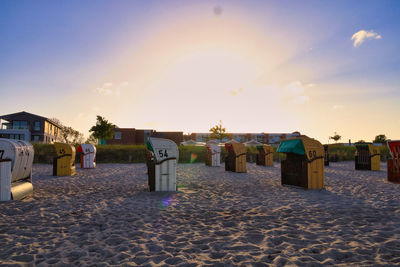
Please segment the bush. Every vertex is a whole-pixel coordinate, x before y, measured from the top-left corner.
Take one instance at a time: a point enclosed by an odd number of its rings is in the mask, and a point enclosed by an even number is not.
[[[97,146],[96,163],[145,163],[146,159],[146,149],[145,145],[103,145]],[[179,146],[179,163],[204,163],[207,151],[205,147],[195,146]],[[34,163],[52,163],[56,153],[52,144],[33,144],[35,152]],[[355,147],[339,145],[330,145],[328,150],[331,157],[332,156],[337,155],[339,161],[349,161],[354,160]],[[256,147],[247,147],[247,155],[246,157],[248,162],[255,162],[258,152]],[[383,146],[381,149],[381,160],[386,161],[390,154],[387,147]],[[277,147],[274,147],[274,161],[278,161],[285,158],[285,153],[276,153]],[[227,153],[223,147],[221,150],[221,160],[223,163]],[[76,153],[76,162],[80,162],[80,153]]]
[[[354,160],[356,149],[354,146],[332,145],[329,145],[328,150],[330,157],[331,157],[335,155],[338,157],[338,161],[350,161]],[[388,157],[390,156],[389,149],[385,146],[381,146],[380,149],[381,157],[381,161],[386,162]]]

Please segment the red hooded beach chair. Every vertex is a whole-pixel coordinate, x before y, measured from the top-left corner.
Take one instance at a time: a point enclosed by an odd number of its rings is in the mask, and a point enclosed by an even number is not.
[[[391,156],[391,159],[388,159],[387,164],[388,181],[393,182],[400,183],[400,140],[395,140],[397,141],[388,141],[387,144],[389,148]]]

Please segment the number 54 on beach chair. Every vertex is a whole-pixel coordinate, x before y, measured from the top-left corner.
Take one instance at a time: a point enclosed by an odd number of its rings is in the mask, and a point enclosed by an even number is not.
[[[400,140],[396,140],[396,141],[389,140],[387,143],[388,146],[390,151],[391,157],[387,162],[387,171],[388,181],[393,182],[400,183]]]

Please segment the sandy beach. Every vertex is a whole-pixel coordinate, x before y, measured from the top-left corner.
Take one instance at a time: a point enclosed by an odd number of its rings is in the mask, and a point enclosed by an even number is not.
[[[325,168],[325,190],[311,190],[282,186],[280,182],[280,164],[276,163],[274,167],[265,167],[248,164],[248,173],[237,173],[225,172],[224,167],[207,167],[202,164],[179,164],[177,174],[179,192],[170,193],[147,192],[147,172],[145,164],[99,164],[96,169],[84,170],[77,167],[77,174],[72,177],[52,177],[52,165],[34,164],[34,195],[20,201],[0,203],[0,265],[83,265],[104,266],[113,265],[168,266],[268,266],[325,266],[329,265],[356,266],[400,265],[400,185],[386,182],[386,164],[382,163],[382,171],[354,171],[354,162],[339,162]]]

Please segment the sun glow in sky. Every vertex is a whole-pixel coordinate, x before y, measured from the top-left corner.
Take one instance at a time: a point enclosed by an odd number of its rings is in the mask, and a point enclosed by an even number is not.
[[[287,132],[298,131],[325,142],[336,131],[346,140],[372,140],[376,134],[384,134],[393,139],[400,139],[400,120],[399,115],[400,85],[400,34],[399,3],[395,1],[333,1],[274,2],[258,1],[118,1],[70,1],[62,3],[43,1],[36,3],[28,1],[0,1],[0,34],[4,37],[0,43],[0,70],[1,114],[25,111],[49,117],[56,117],[87,135],[98,113],[120,127],[148,128],[189,132],[206,132],[221,119],[228,132]]]

